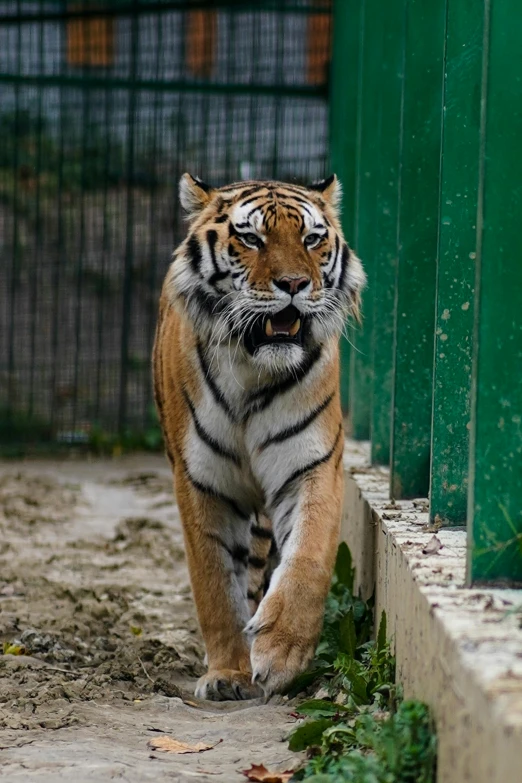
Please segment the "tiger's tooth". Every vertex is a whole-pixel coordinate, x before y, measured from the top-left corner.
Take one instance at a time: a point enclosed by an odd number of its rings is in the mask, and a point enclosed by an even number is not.
[[[271,337],[274,335],[274,331],[270,319],[267,319],[265,326],[265,331],[267,336]]]
[[[297,319],[294,324],[290,327],[289,333],[291,336],[295,336],[299,330],[301,325],[300,319]]]

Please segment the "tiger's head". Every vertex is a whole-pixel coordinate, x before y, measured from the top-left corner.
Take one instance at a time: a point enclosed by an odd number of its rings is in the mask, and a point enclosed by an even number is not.
[[[339,337],[349,314],[358,319],[360,294],[366,279],[361,263],[345,242],[339,222],[340,185],[335,175],[306,187],[269,181],[247,181],[215,189],[185,173],[180,182],[180,200],[190,223],[188,236],[175,252],[167,289],[171,301],[182,303],[200,338],[219,343],[238,343],[258,369],[278,373],[299,366],[308,353],[327,340]]]

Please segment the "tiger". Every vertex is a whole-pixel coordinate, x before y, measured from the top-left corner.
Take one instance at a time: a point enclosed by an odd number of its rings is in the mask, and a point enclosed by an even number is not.
[[[360,260],[346,242],[340,224],[341,185],[335,175],[307,186],[273,181],[246,181],[214,188],[186,172],[180,180],[179,195],[188,223],[187,235],[175,251],[162,288],[153,353],[154,396],[168,459],[172,468],[193,595],[206,652],[207,672],[196,682],[196,697],[215,701],[258,698],[280,693],[311,663],[319,636],[339,539],[343,492],[343,419],[340,400],[339,339],[348,317],[359,319],[361,292],[367,280]]]

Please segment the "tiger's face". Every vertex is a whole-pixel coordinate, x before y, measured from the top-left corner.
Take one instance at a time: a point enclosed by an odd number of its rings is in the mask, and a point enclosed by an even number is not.
[[[243,353],[258,369],[278,373],[300,365],[309,353],[328,340],[339,337],[349,313],[357,318],[360,293],[366,279],[360,261],[346,244],[340,227],[337,209],[341,188],[335,176],[307,187],[274,182],[244,182],[213,190],[198,179],[185,173],[180,181],[180,199],[191,223],[188,236],[175,253],[169,287],[171,301],[181,300],[200,337],[215,342],[243,349]]]

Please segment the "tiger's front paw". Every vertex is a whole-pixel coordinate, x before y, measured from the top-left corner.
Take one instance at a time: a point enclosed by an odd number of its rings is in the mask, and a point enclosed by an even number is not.
[[[195,694],[197,698],[215,701],[232,700],[241,700],[257,698],[263,695],[261,688],[252,682],[252,677],[251,673],[228,669],[215,669],[209,671],[199,679],[196,687]]]
[[[280,594],[274,593],[263,600],[258,610],[245,629],[251,640],[251,650],[252,682],[262,687],[266,697],[283,690],[291,683],[294,678],[305,670],[313,658],[321,628],[323,604],[320,600],[313,607]]]

